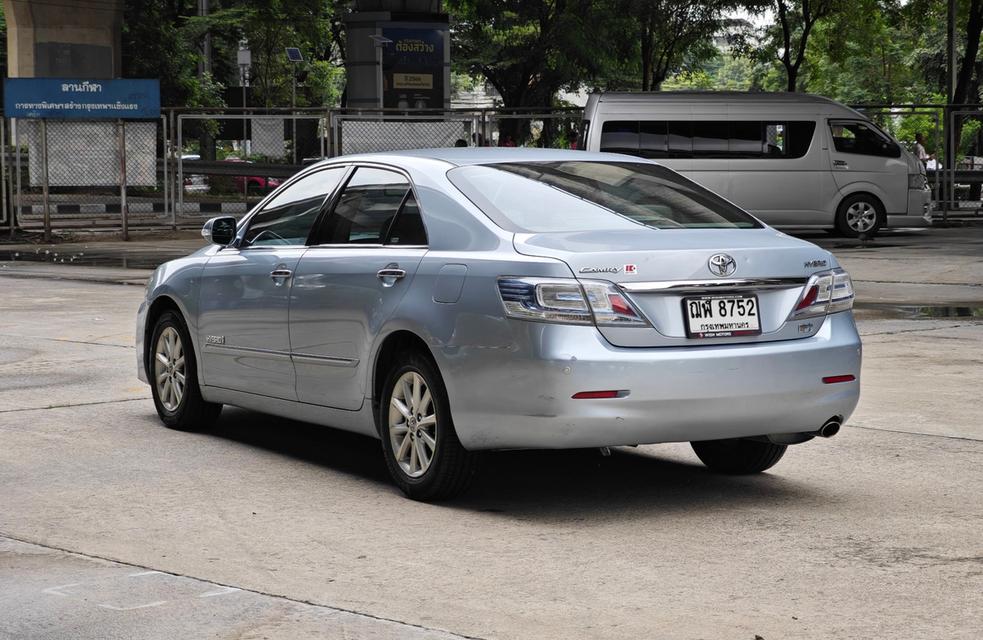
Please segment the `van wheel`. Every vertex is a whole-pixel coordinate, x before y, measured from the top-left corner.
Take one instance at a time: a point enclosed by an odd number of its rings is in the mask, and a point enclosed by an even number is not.
[[[423,501],[435,501],[460,495],[470,486],[476,474],[478,455],[466,450],[459,441],[452,421],[445,387],[435,365],[427,358],[417,352],[409,351],[396,358],[396,364],[387,376],[378,413],[378,426],[385,460],[392,479],[408,498]]]
[[[763,441],[744,439],[726,439],[724,440],[700,441],[691,443],[694,452],[709,469],[716,472],[739,475],[760,473],[774,466],[782,457],[788,446]]]
[[[202,397],[198,383],[195,356],[190,338],[182,318],[174,311],[165,311],[155,323],[150,344],[150,360],[147,371],[157,412],[161,421],[170,428],[188,431],[198,431],[209,427],[218,418],[223,405],[205,401]]]
[[[876,197],[866,194],[857,194],[845,198],[838,207],[835,222],[836,228],[839,233],[846,237],[855,238],[862,234],[869,238],[874,236],[882,225],[884,214],[883,206]]]

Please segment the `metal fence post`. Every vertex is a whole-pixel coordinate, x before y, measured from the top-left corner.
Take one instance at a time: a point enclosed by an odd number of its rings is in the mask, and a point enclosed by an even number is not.
[[[8,206],[7,176],[8,170],[6,135],[6,130],[7,120],[4,118],[0,118],[0,155],[0,186],[0,207],[2,207],[3,217],[8,219],[11,231],[13,230],[13,217]]]
[[[49,190],[48,156],[47,119],[40,119],[40,125],[41,139],[40,143],[41,151],[42,175],[42,194],[43,216],[43,238],[45,242],[51,242],[51,228]]]
[[[128,235],[128,220],[127,187],[126,154],[125,131],[125,123],[121,118],[117,123],[119,147],[120,175],[120,202],[122,225],[122,238],[125,242],[129,239]]]
[[[171,213],[171,222],[172,230],[177,231],[177,205],[178,189],[183,189],[183,185],[179,184],[176,174],[176,163],[172,163],[172,158],[178,149],[175,136],[175,112],[173,109],[168,112],[168,144],[170,148],[165,153],[166,162],[171,165],[171,179],[168,185],[171,195],[170,201]]]
[[[162,152],[161,157],[163,165],[162,169],[163,215],[166,216],[169,202],[169,178],[167,157],[168,139],[167,116],[163,114],[159,120],[159,124],[161,128],[161,136],[160,134]]]
[[[175,151],[177,161],[176,182],[175,187],[177,191],[176,204],[177,202],[177,209],[182,215],[184,212],[184,187],[183,164],[183,116],[179,115],[177,118],[176,133],[177,145]]]
[[[13,119],[12,124],[12,134],[15,151],[15,175],[11,178],[16,180],[16,191],[14,199],[14,206],[16,213],[15,219],[20,216],[21,210],[21,156],[18,131],[18,119]],[[13,234],[13,230],[10,232]]]

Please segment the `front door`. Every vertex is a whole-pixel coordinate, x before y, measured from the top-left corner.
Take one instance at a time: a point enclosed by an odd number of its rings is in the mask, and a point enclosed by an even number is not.
[[[850,192],[852,183],[875,184],[881,191],[875,195],[882,197],[887,213],[907,211],[908,167],[898,144],[870,123],[862,120],[829,120],[829,129],[832,142],[829,157],[834,180],[841,192]]]
[[[295,274],[290,311],[290,340],[297,378],[297,393],[299,401],[348,410],[359,410],[367,393],[365,385],[371,366],[369,353],[374,340],[407,291],[426,250],[427,240],[417,203],[408,179],[399,172],[370,167],[358,167],[338,197],[334,209],[325,219],[310,248],[300,261]]]
[[[198,335],[201,352],[203,383],[207,385],[292,400],[296,399],[294,370],[290,355],[288,320],[289,298],[297,265],[307,248],[306,243],[311,229],[327,197],[339,183],[345,172],[344,168],[331,168],[310,173],[293,182],[246,221],[246,229],[238,237],[238,245],[222,249],[206,263],[203,270],[200,290]]]

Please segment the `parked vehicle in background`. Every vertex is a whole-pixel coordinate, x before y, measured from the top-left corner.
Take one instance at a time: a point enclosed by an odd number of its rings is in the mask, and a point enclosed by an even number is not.
[[[201,174],[186,174],[184,177],[184,191],[187,193],[207,193],[209,189],[207,178]],[[181,157],[182,161],[196,161],[200,160],[200,154],[183,154]]]
[[[188,257],[165,263],[152,275],[137,317],[137,376],[150,383],[159,418],[179,430],[206,428],[225,403],[379,437],[392,479],[410,497],[430,500],[459,493],[473,478],[482,449],[576,448],[686,441],[709,468],[726,473],[759,473],[777,463],[789,445],[834,435],[856,407],[862,351],[852,313],[852,282],[828,251],[773,230],[730,203],[662,165],[619,155],[541,149],[457,148],[334,158],[304,170],[263,201],[238,226],[232,217],[213,218],[202,231],[211,244]]]
[[[920,225],[931,212],[931,195],[922,163],[870,120],[851,108],[821,96],[792,93],[698,92],[613,93],[592,93],[586,105],[579,149],[621,153],[652,159],[685,175],[745,209],[766,222],[775,226],[826,228],[848,236],[872,236],[885,224],[905,226]]]
[[[279,187],[282,182],[281,178],[256,176],[237,175],[233,177],[237,192],[243,192],[247,186],[250,192],[265,192]],[[246,163],[252,164],[252,161],[232,157],[224,159],[225,162]]]

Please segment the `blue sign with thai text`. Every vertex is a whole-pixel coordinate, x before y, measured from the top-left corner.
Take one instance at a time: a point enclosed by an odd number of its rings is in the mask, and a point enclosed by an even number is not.
[[[5,117],[67,119],[157,119],[160,115],[160,98],[159,81],[155,79],[106,79],[92,80],[45,78],[6,78],[4,84],[4,113]]]

